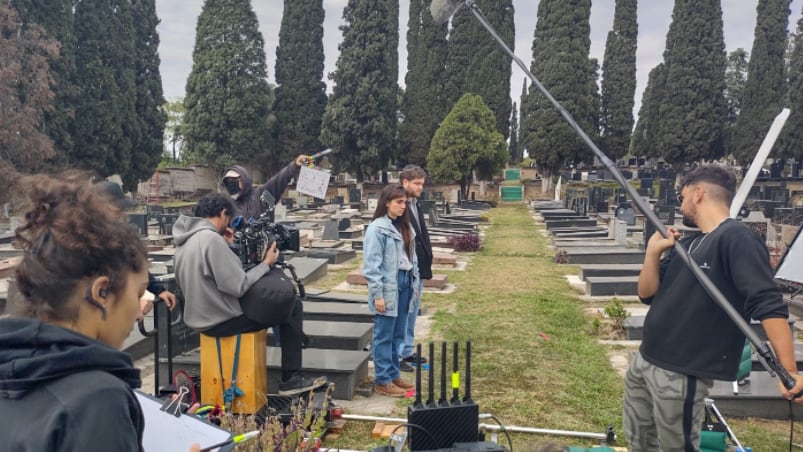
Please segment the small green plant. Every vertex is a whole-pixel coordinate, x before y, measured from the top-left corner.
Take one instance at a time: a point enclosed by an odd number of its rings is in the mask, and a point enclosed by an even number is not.
[[[617,334],[624,333],[624,321],[630,314],[624,307],[618,298],[615,297],[611,299],[610,304],[605,307],[604,312],[611,320],[611,325],[613,332]]]

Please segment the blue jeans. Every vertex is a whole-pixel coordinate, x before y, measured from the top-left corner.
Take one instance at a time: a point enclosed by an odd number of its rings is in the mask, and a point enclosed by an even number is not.
[[[372,349],[375,373],[375,385],[385,385],[400,377],[399,361],[400,351],[404,342],[410,301],[413,291],[411,285],[411,272],[402,271],[398,272],[398,302],[397,317],[375,314],[374,319]]]
[[[420,306],[420,304],[423,292],[423,280],[419,278],[418,292],[418,296],[413,296],[411,302],[413,305],[408,316],[404,343],[402,347],[400,357],[403,359],[412,356],[415,352],[414,344],[415,342],[415,326]]]

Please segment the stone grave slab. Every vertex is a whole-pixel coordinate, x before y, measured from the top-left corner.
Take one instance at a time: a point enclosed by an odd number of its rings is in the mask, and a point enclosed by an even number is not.
[[[311,375],[326,376],[329,381],[335,383],[334,399],[351,400],[355,394],[355,390],[368,375],[368,363],[371,353],[364,351],[313,349],[305,349],[302,356],[302,367],[304,372]],[[281,352],[279,347],[266,347],[268,393],[277,393],[281,374],[280,368]],[[174,357],[174,368],[182,368],[191,373],[195,372],[200,373],[200,350],[194,350]],[[166,362],[162,362],[159,369],[167,372]]]
[[[607,265],[595,265],[580,265],[580,277],[584,280],[589,277],[609,277],[638,276],[642,268],[642,264],[629,264]]]
[[[327,263],[333,265],[342,264],[356,257],[356,252],[352,249],[338,248],[334,249],[330,248],[324,248],[322,249],[313,249],[306,253],[307,257],[319,259],[325,259]]]
[[[338,231],[338,237],[341,239],[353,239],[357,238],[362,237],[363,233],[363,226],[355,226],[346,229]]]
[[[2,245],[0,248],[0,259],[7,259],[15,257],[22,256],[24,250],[17,249],[10,245]]]
[[[0,244],[9,244],[13,242],[15,235],[16,234],[13,231],[9,232],[1,232],[0,235]]]
[[[608,237],[608,231],[605,229],[595,228],[590,230],[575,230],[551,231],[555,237],[566,238],[604,238]]]
[[[443,275],[435,274],[431,279],[423,281],[424,288],[444,289],[447,285],[447,275]],[[367,285],[367,281],[359,268],[347,274],[346,282],[353,285]]]
[[[331,249],[340,247],[346,242],[339,240],[316,240],[311,243],[310,248],[317,249]]]
[[[638,276],[620,276],[616,277],[598,276],[586,277],[586,293],[591,296],[617,295],[628,296],[637,295]]]
[[[553,220],[548,220],[544,222],[546,229],[550,230],[558,228],[577,227],[593,227],[597,225],[597,220],[584,217],[579,217],[575,219]]]
[[[457,265],[457,256],[452,254],[440,253],[433,253],[433,259],[432,264],[435,265],[453,266],[453,267]]]
[[[777,385],[778,379],[769,375],[766,371],[752,371],[746,384],[738,386],[738,394],[733,393],[733,382],[715,380],[710,392],[709,397],[715,400],[715,404],[720,412],[726,419],[730,417],[751,417],[767,419],[789,420],[789,402],[781,397]],[[803,407],[793,403],[793,414],[797,420],[803,415]]]
[[[367,298],[366,294],[361,294],[346,292],[341,292],[329,290],[313,289],[307,290],[306,300],[311,301],[331,302],[354,303],[360,303],[367,304]]]
[[[638,264],[643,262],[644,256],[644,252],[638,249],[608,247],[597,249],[571,249],[567,250],[568,263],[573,264]]]
[[[370,323],[348,322],[314,321],[305,321],[303,325],[304,332],[310,339],[310,347],[318,349],[341,350],[364,350],[370,345],[372,338],[372,331],[373,325]],[[273,328],[267,331],[267,345],[272,346],[276,346],[276,340]]]
[[[294,256],[287,260],[287,262],[293,265],[299,278],[306,283],[318,280],[327,274],[327,259],[307,257],[300,257]],[[290,270],[285,271],[288,277],[292,277]]]
[[[331,302],[329,301],[303,301],[304,309],[304,321],[311,320],[352,322],[373,323],[373,315],[369,312],[366,298],[366,303]]]
[[[338,220],[328,220],[324,225],[322,240],[337,240],[339,237]]]

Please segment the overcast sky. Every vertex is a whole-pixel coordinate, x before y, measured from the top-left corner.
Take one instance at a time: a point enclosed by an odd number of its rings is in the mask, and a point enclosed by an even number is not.
[[[192,55],[195,39],[195,28],[204,0],[187,0],[171,1],[163,0],[156,3],[161,23],[158,29],[161,41],[159,49],[164,92],[168,100],[183,97],[186,80],[192,67]],[[651,69],[661,61],[674,2],[650,0],[639,2],[638,20],[639,24],[637,67],[636,112]],[[725,42],[728,52],[740,47],[751,50],[755,24],[757,0],[722,0]],[[253,5],[265,41],[269,76],[273,84],[275,71],[275,57],[284,0],[253,0]],[[514,0],[516,33],[515,54],[529,66],[532,57],[531,49],[537,16],[537,0]],[[325,13],[324,32],[325,67],[324,80],[331,86],[326,75],[334,70],[338,53],[337,46],[343,38],[338,28],[342,23],[342,12],[348,0],[324,0]],[[606,37],[613,24],[614,0],[593,0],[591,15],[591,55],[602,63]],[[400,65],[399,82],[403,87],[406,68],[406,25],[408,18],[409,0],[400,0]],[[512,95],[517,102],[525,74],[514,64],[511,85]],[[803,0],[793,0],[788,30],[794,31],[803,5]]]

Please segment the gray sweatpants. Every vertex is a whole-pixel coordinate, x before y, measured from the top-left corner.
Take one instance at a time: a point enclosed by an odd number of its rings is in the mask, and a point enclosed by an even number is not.
[[[633,357],[625,377],[623,420],[623,428],[631,452],[698,452],[700,448],[700,435],[705,412],[705,401],[714,380],[694,377],[666,370],[648,363],[638,351]]]

